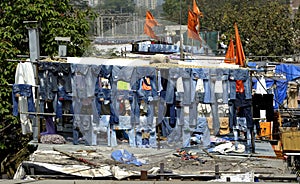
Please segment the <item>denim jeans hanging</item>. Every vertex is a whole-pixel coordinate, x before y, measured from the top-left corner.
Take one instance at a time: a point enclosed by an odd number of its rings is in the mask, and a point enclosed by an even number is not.
[[[33,96],[32,90],[32,86],[27,84],[14,84],[13,87],[12,91],[13,109],[13,115],[16,116],[17,116],[19,112],[18,111],[18,97],[26,97],[27,99],[28,108],[28,112],[36,112]],[[33,113],[32,115],[31,113],[30,117],[34,117]]]

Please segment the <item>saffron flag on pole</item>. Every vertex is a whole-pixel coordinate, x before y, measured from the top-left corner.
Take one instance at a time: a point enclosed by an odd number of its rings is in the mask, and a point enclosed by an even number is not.
[[[194,0],[193,3],[193,11],[198,17],[198,32],[200,32],[200,21],[199,17],[203,17],[203,14],[199,9],[197,5],[196,0]]]
[[[191,38],[192,39],[201,41],[201,39],[197,30],[196,31],[196,27],[198,24],[198,18],[197,16],[193,11],[189,10],[188,13],[188,28],[187,32],[188,38]]]
[[[240,37],[238,30],[237,24],[235,22],[234,26],[235,30],[235,34],[236,50],[236,62],[235,62],[236,64],[241,66],[242,67],[246,66],[245,65],[245,56],[242,45]],[[242,93],[244,92],[244,88],[243,81],[241,80],[237,80],[236,83],[236,92]]]
[[[146,12],[146,19],[145,23],[152,28],[155,26],[158,26],[158,22],[156,21],[154,17],[149,10]]]
[[[198,32],[200,32],[200,21],[199,17],[203,17],[203,14],[199,9],[196,3],[196,0],[193,0],[193,11],[198,17]]]
[[[154,26],[158,26],[158,22],[156,21],[154,17],[149,10],[148,12],[147,10],[146,14],[146,18],[144,26],[144,33],[146,34],[152,38],[158,40],[158,38],[152,29]]]
[[[236,64],[241,66],[244,67],[245,65],[245,56],[242,45],[238,29],[236,22],[234,25],[235,30],[235,34],[236,50]]]
[[[235,60],[234,59],[235,55],[234,48],[234,44],[232,38],[230,38],[230,42],[226,53],[224,62],[230,64],[235,64]]]
[[[199,9],[196,3],[196,0],[193,0],[193,12],[198,16],[203,17],[203,15],[201,11]]]
[[[154,39],[158,40],[158,38],[152,29],[149,25],[145,24],[144,27],[144,33],[150,37]]]

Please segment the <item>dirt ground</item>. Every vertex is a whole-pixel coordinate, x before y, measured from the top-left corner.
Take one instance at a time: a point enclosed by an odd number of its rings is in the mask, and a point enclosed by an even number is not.
[[[116,147],[83,146],[81,145],[77,146],[71,145],[40,145],[38,150],[31,156],[31,161],[58,164],[64,164],[69,165],[73,164],[90,165],[88,163],[92,163],[96,165],[103,165],[118,166],[122,169],[139,173],[142,171],[146,171],[150,174],[156,174],[160,172],[159,169],[162,162],[163,164],[165,173],[185,175],[214,175],[217,167],[220,173],[233,173],[252,172],[255,174],[260,174],[272,176],[290,174],[285,161],[276,157],[270,158],[262,158],[252,154],[243,154],[227,155],[207,153],[200,149],[184,150],[185,151],[192,154],[195,158],[188,160],[182,160],[182,156],[178,150],[174,149],[135,148],[130,147],[127,145],[120,145]],[[132,164],[125,164],[114,161],[111,157],[113,150],[124,149],[133,154],[138,160],[146,161],[146,164],[139,166]],[[73,155],[73,159],[67,156],[62,152],[66,152]],[[88,161],[87,163],[74,158],[84,158],[80,160]],[[58,152],[53,151],[53,148],[61,151]]]

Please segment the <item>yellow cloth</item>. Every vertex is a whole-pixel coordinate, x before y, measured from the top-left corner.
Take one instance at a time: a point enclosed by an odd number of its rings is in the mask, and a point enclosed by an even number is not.
[[[150,133],[145,132],[143,133],[142,134],[142,139],[149,139],[150,137]]]
[[[117,89],[120,90],[130,90],[130,84],[127,82],[122,81],[118,81],[117,84]]]

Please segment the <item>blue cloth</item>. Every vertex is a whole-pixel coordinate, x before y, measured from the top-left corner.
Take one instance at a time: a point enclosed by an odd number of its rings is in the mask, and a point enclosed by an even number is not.
[[[59,85],[58,88],[57,96],[56,109],[56,117],[58,118],[62,118],[63,110],[63,106],[66,102],[67,103],[71,104],[72,102],[71,103],[72,99],[72,95],[71,97],[66,91],[64,87],[64,86]],[[71,105],[67,107],[69,108],[65,110],[67,110],[71,113],[73,113],[73,109]]]
[[[276,80],[275,82],[277,87],[276,88],[274,96],[275,100],[276,98],[275,102],[274,109],[278,109],[279,108],[279,104],[280,106],[286,98],[287,97],[287,93],[286,93],[288,86],[288,81],[284,80]]]
[[[168,117],[169,115],[170,119],[169,122],[168,122],[170,126],[175,127],[176,120],[176,116],[175,103],[170,104],[166,104],[165,97],[166,99],[166,91],[161,91],[160,93],[160,97],[158,105],[158,124],[162,123],[164,117]],[[167,108],[169,108],[169,112],[167,115]]]
[[[275,72],[276,73],[285,75],[287,80],[290,81],[296,79],[300,77],[300,67],[298,66],[293,65],[289,64],[279,64],[281,65],[276,65]]]
[[[275,83],[276,87],[274,90],[274,99],[275,103],[274,105],[274,109],[278,109],[281,104],[283,103],[287,96],[287,93],[286,93],[288,85],[288,81],[285,79],[273,80],[275,79],[266,78],[266,85],[267,89],[274,85]],[[254,78],[252,80],[252,86],[255,90],[257,87],[257,80],[258,79]]]
[[[158,44],[149,44],[149,51],[151,52],[166,53],[170,53],[179,52],[179,47],[176,45],[159,44]]]
[[[27,84],[15,84],[14,83],[12,92],[13,108],[13,115],[16,116],[18,115],[18,97],[16,96],[20,96],[27,97],[28,108],[28,112],[34,112],[36,111],[33,97],[32,86]],[[29,117],[33,117],[35,115],[29,115]]]
[[[177,81],[181,76],[183,84],[184,92],[186,95],[183,96],[183,102],[181,102],[185,105],[190,105],[192,100],[192,95],[193,97],[191,86],[192,86],[191,75],[192,70],[189,68],[170,68],[169,71],[169,75],[166,92],[166,99],[165,99],[167,104],[171,104],[174,103],[174,96],[176,89],[176,83]]]
[[[152,67],[136,67],[132,74],[131,83],[132,89],[138,91],[136,92],[140,92],[137,90],[141,89],[141,82],[140,82],[145,76],[149,77],[150,81],[151,89],[151,93],[153,97],[153,98],[157,99],[158,98],[157,87],[157,75],[156,68]],[[143,97],[143,94],[139,94],[139,96]]]
[[[141,166],[142,164],[142,162],[138,161],[136,157],[131,153],[126,150],[116,150],[111,153],[111,158],[116,161],[124,164],[133,164],[137,166]]]
[[[256,68],[257,65],[256,62],[249,62],[247,63],[248,67],[252,68]]]
[[[161,126],[162,130],[162,136],[167,137],[169,136],[173,129],[170,125],[168,118],[165,117],[161,122],[162,128]]]
[[[195,89],[197,84],[197,80],[200,79],[204,80],[203,81],[204,89],[204,97],[203,102],[208,103],[212,102],[211,101],[211,95],[210,90],[211,88],[209,80],[210,73],[210,69],[208,68],[192,68],[192,78],[194,82],[193,83],[193,89]]]
[[[236,81],[238,80],[242,80],[243,82],[245,93],[245,98],[247,99],[251,99],[252,97],[252,93],[250,83],[250,79],[251,81],[249,74],[249,70],[241,69],[230,69],[229,75],[230,91],[230,95],[229,95],[232,100],[236,99]]]
[[[117,87],[118,81],[130,82],[132,81],[132,77],[135,67],[131,66],[118,66],[114,65],[112,68],[112,73],[110,81],[112,81],[111,86],[111,99],[118,99],[119,91]],[[120,102],[119,100],[112,100],[112,103],[115,114],[114,120],[116,121],[111,123],[115,124],[118,124],[119,122],[119,118],[120,114],[119,110]],[[132,85],[130,88],[132,89]]]

